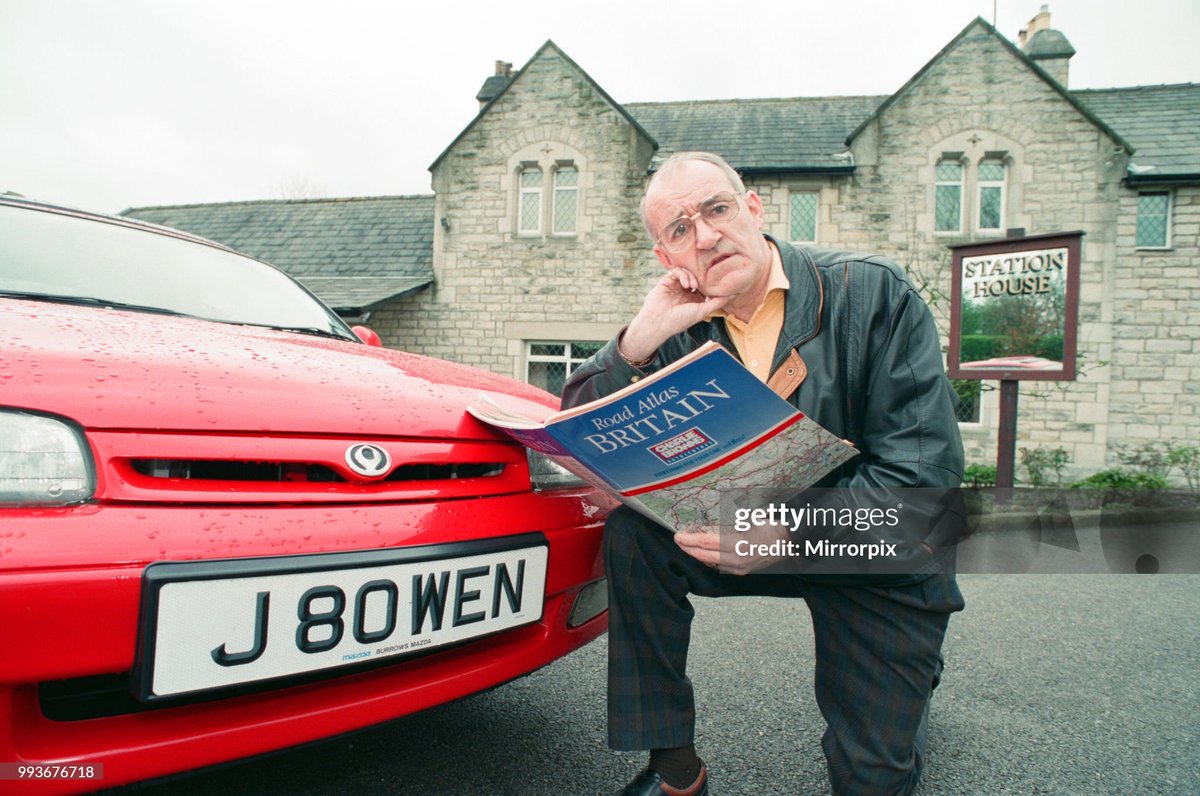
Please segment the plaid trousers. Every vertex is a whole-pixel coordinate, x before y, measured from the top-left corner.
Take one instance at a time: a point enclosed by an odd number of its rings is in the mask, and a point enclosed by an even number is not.
[[[963,609],[963,600],[953,576],[938,575],[904,586],[833,586],[791,575],[764,574],[739,576],[718,573],[687,555],[674,543],[671,533],[624,506],[613,512],[606,523],[604,544],[609,593],[608,726],[610,747],[625,750],[679,747],[693,742],[695,716],[694,693],[685,669],[694,612],[687,594],[707,596],[754,595],[804,598],[811,612],[815,641],[814,695],[827,725],[822,741],[834,794],[910,794],[921,778],[930,697],[942,670],[941,648],[950,613]]]

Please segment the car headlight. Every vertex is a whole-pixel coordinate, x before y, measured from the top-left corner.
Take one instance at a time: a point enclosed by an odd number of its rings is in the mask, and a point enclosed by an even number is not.
[[[550,458],[528,448],[527,453],[531,482],[535,491],[583,486],[585,482],[577,476]]]
[[[95,484],[94,469],[90,452],[82,433],[77,427],[51,417],[12,410],[0,411],[0,506],[10,505],[60,506],[85,501],[93,495]]]

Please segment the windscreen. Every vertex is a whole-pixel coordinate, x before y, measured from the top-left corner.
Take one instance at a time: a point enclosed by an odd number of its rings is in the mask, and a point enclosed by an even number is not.
[[[357,340],[343,322],[290,277],[267,264],[204,244],[102,220],[30,208],[0,205],[0,292],[107,303],[128,308],[168,312],[225,322],[321,331]]]

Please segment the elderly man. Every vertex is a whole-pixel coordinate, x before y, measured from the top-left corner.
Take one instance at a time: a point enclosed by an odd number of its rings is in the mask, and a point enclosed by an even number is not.
[[[690,152],[673,155],[654,175],[643,198],[642,213],[664,271],[627,327],[570,377],[563,393],[564,406],[578,405],[616,391],[713,339],[737,355],[745,366],[810,417],[855,445],[861,453],[817,485],[831,487],[955,487],[961,480],[963,458],[951,387],[944,374],[938,335],[927,306],[897,267],[879,258],[792,246],[764,235],[763,202],[718,155]],[[815,642],[815,696],[827,726],[822,742],[835,794],[908,794],[921,777],[930,696],[942,670],[941,647],[950,614],[964,606],[953,575],[823,575],[737,574],[718,568],[721,536],[689,529],[673,534],[625,508],[613,512],[606,525],[605,552],[610,595],[609,742],[614,749],[650,749],[649,765],[623,790],[623,794],[707,794],[709,772],[694,750],[694,696],[685,670],[693,611],[687,596],[768,595],[803,598],[811,611]]]

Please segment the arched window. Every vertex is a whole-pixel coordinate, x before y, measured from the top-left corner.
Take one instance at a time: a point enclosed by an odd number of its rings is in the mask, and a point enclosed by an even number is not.
[[[997,159],[985,159],[978,166],[978,197],[979,216],[978,227],[979,231],[999,232],[1005,229],[1005,203],[1006,167],[1004,161]]]
[[[542,227],[542,207],[543,171],[536,165],[522,166],[519,178],[518,234],[529,235],[536,235],[541,233]]]
[[[939,232],[962,232],[963,169],[960,160],[945,158],[938,162],[935,168],[935,230]]]
[[[525,240],[527,244],[555,241],[555,245],[569,246],[585,238],[591,231],[592,220],[587,211],[588,193],[593,183],[587,155],[567,142],[552,140],[534,140],[513,151],[507,160],[507,172],[500,182],[506,196],[505,218],[499,226],[502,232]]]
[[[562,235],[576,234],[577,228],[578,194],[578,170],[571,164],[557,166],[554,173],[553,214],[552,233]]]

